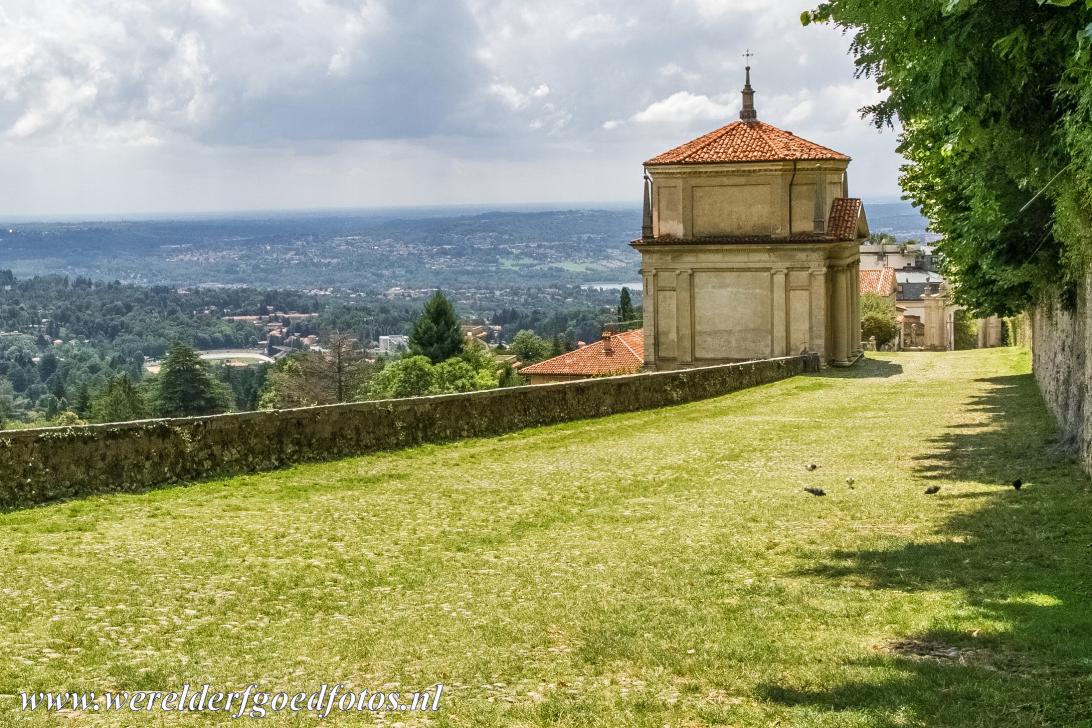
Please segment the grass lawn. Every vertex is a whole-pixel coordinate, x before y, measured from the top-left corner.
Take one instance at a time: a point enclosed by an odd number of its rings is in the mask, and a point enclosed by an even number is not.
[[[797,378],[704,402],[442,446],[433,446],[135,495],[97,497],[0,515],[0,725],[221,725],[224,714],[80,714],[64,717],[18,711],[20,690],[161,690],[208,682],[222,689],[313,690],[321,683],[408,690],[445,684],[439,712],[382,716],[388,725],[483,726],[1092,726],[1092,491],[1087,477],[1053,447],[1053,426],[1030,376],[1027,352],[1003,349],[945,354],[880,354],[853,369]],[[258,725],[316,725],[314,716],[281,714]],[[372,718],[328,718],[323,725],[356,725]],[[805,485],[825,488],[825,498],[803,493]],[[1022,493],[1005,485],[1019,476]]]

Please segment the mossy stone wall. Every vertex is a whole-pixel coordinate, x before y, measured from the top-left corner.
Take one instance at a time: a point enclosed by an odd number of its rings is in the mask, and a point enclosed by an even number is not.
[[[1034,311],[1032,340],[1035,376],[1046,401],[1056,417],[1064,444],[1080,458],[1086,470],[1092,475],[1092,352],[1092,309],[1092,273],[1089,273],[1078,296],[1075,309],[1065,307],[1057,302],[1040,306]]]
[[[302,462],[326,460],[419,444],[501,434],[523,428],[676,404],[712,397],[819,369],[818,356],[808,355],[735,364],[449,395],[201,417],[0,432],[0,508],[8,509],[89,494],[135,491],[187,481],[267,470]]]

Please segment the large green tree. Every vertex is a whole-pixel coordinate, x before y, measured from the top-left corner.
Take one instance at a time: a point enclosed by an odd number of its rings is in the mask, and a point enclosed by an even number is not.
[[[409,337],[410,349],[413,354],[426,356],[434,365],[457,355],[461,351],[464,339],[454,307],[441,291],[437,291],[425,305],[421,314],[414,323]]]
[[[215,378],[194,348],[183,344],[175,344],[168,353],[155,380],[153,400],[156,413],[165,417],[177,417],[213,414],[224,412],[230,408],[230,394],[227,387]]]
[[[415,355],[402,358],[386,365],[382,371],[371,380],[365,388],[364,395],[373,398],[398,398],[418,396],[434,393],[435,378],[435,368],[427,356]]]
[[[146,417],[148,413],[146,403],[138,390],[126,374],[120,374],[110,380],[105,387],[91,398],[89,408],[90,415],[93,420],[100,422],[119,422],[140,419]]]
[[[511,351],[517,355],[525,365],[543,360],[551,355],[551,344],[530,330],[521,330],[515,336],[510,347]]]
[[[862,110],[880,126],[902,124],[899,151],[907,160],[901,180],[904,191],[923,211],[944,239],[940,244],[947,274],[956,282],[956,299],[977,314],[1013,313],[1045,297],[1071,293],[1092,258],[1092,57],[1091,0],[831,0],[804,14],[803,22],[831,22],[853,34],[852,48],[860,75],[874,78],[885,99]]]

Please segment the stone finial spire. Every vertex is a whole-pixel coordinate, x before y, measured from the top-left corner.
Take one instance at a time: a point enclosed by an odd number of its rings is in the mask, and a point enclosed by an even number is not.
[[[653,238],[653,227],[651,201],[651,180],[646,171],[644,175],[643,211],[642,228],[642,238],[647,240]]]
[[[746,76],[745,85],[742,91],[742,108],[740,112],[740,118],[744,121],[753,121],[757,120],[757,112],[754,106],[754,91],[751,86],[750,79],[750,70],[749,59],[754,56],[749,49],[743,56],[748,60],[746,67]]]

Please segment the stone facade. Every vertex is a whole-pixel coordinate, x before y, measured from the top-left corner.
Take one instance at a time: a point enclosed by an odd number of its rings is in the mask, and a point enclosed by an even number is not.
[[[822,361],[845,366],[860,352],[858,274],[856,267],[856,244],[786,244],[776,246],[736,244],[650,245],[641,247],[645,322],[645,362],[648,369],[666,369],[723,362],[783,356],[808,351],[818,353]]]
[[[0,432],[0,509],[23,507],[58,499],[100,493],[137,491],[182,482],[272,469],[295,463],[326,460],[425,443],[436,443],[471,437],[493,436],[523,428],[671,405],[712,397],[819,369],[816,356],[798,356],[750,363],[493,390],[470,393],[203,417]]]

